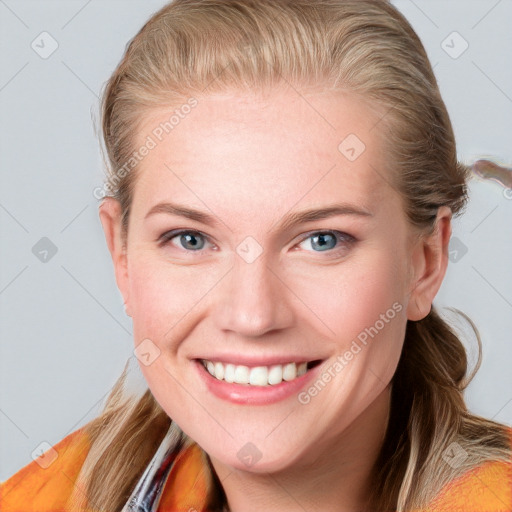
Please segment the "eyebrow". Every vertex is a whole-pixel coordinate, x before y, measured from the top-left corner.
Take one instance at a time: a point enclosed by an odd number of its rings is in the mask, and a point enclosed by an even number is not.
[[[367,217],[372,217],[373,213],[364,208],[346,203],[336,203],[320,208],[316,208],[289,213],[283,217],[278,226],[278,230],[285,231],[304,223],[320,220],[340,215],[345,215]],[[215,216],[202,211],[196,210],[180,204],[165,202],[154,205],[145,215],[144,219],[156,214],[165,214],[184,217],[209,226],[217,226],[219,223]]]

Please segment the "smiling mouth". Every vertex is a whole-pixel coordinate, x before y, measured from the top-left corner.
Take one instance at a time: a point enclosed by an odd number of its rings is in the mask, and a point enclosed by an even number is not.
[[[250,367],[243,365],[236,365],[229,363],[225,363],[201,359],[200,361],[205,368],[215,379],[229,383],[244,384],[250,386],[260,386],[260,387],[277,385],[285,381],[290,382],[303,375],[313,368],[319,365],[323,361],[317,360],[307,362],[297,363],[293,362],[281,365],[263,366]]]

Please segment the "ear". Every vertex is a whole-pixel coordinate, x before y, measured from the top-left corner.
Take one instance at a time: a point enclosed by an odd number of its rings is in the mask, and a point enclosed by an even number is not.
[[[448,247],[451,235],[451,222],[452,214],[450,208],[443,206],[438,209],[435,225],[432,233],[426,236],[422,236],[416,243],[413,249],[412,262],[412,275],[410,298],[407,308],[407,318],[414,321],[421,320],[429,314],[434,299],[442,283],[448,264]]]
[[[99,216],[104,232],[108,248],[111,255],[114,267],[116,281],[124,301],[126,313],[131,317],[128,293],[129,287],[126,248],[122,236],[121,224],[122,216],[121,206],[118,200],[111,197],[105,197],[99,207]]]

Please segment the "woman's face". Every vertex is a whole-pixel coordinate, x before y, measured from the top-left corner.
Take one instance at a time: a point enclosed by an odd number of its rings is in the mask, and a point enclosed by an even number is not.
[[[349,95],[316,92],[302,95],[290,88],[262,97],[238,93],[201,97],[182,110],[171,130],[166,124],[174,109],[157,110],[145,118],[135,147],[151,147],[139,152],[138,174],[130,214],[127,251],[116,262],[116,276],[133,321],[136,355],[152,393],[171,418],[210,455],[225,464],[254,471],[277,471],[315,454],[319,447],[334,444],[351,424],[389,392],[389,384],[399,360],[413,290],[426,265],[406,219],[401,199],[383,168],[386,157],[380,137],[380,115]],[[216,372],[216,378],[209,373],[203,362]]]

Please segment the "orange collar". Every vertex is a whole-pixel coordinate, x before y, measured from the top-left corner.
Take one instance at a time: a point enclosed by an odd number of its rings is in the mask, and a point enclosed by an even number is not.
[[[0,484],[0,511],[5,512],[64,512],[68,510],[67,503],[75,485],[79,473],[90,447],[90,442],[83,430],[79,429],[63,439],[48,452],[23,468],[6,481]],[[451,512],[458,510],[477,512],[512,512],[512,460],[510,463],[498,462],[487,462],[469,471],[446,486],[428,508],[414,512]],[[213,484],[206,454],[195,442],[180,451],[176,457],[163,490],[157,512],[208,512],[208,498]],[[96,512],[92,508],[87,512]]]

